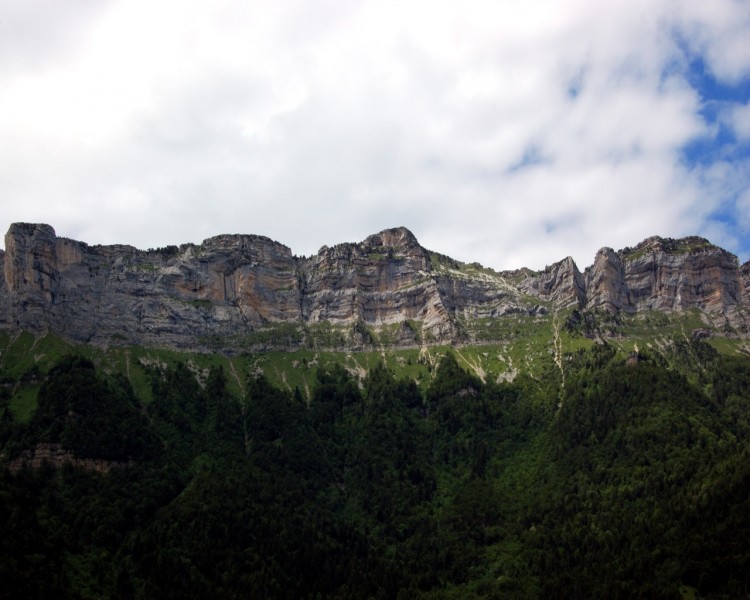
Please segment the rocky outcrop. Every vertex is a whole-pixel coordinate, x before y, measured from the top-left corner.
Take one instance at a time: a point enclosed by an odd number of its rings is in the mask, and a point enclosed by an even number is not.
[[[635,247],[616,252],[608,248],[600,250],[593,266],[586,270],[587,308],[604,308],[614,311],[635,312],[649,310],[673,312],[696,308],[706,312],[725,312],[742,303],[742,295],[738,262],[735,256],[711,244],[703,238],[691,237],[675,240],[652,237]]]
[[[739,267],[735,256],[700,238],[669,239],[651,238],[633,248],[599,250],[593,265],[582,274],[570,257],[537,273],[526,269],[500,274],[475,263],[468,265],[425,250],[406,228],[388,229],[359,242],[326,247],[310,258],[295,257],[287,247],[265,237],[253,235],[222,235],[194,244],[144,251],[126,245],[94,246],[57,236],[48,224],[12,224],[5,238],[0,285],[0,329],[10,331],[52,332],[72,341],[104,345],[116,343],[208,350],[290,349],[311,343],[308,334],[316,328],[331,327],[348,330],[347,336],[327,337],[324,346],[356,348],[368,344],[369,331],[388,331],[391,343],[409,345],[426,342],[471,341],[467,322],[497,318],[510,314],[532,316],[554,309],[576,308],[634,312],[645,310],[681,311],[693,308],[732,316],[735,321],[747,313],[750,265]]]
[[[383,231],[369,237],[360,244],[341,244],[331,248],[323,247],[318,254],[300,265],[303,292],[300,319],[306,323],[330,322],[334,324],[346,324],[358,321],[377,327],[411,320],[418,321],[424,330],[439,339],[448,338],[454,333],[435,280],[432,275],[432,268],[428,252],[421,247],[411,232],[404,228]]]
[[[551,302],[556,307],[563,308],[580,306],[585,303],[586,293],[584,278],[571,257],[567,258],[548,267],[542,272],[526,278],[520,283],[520,289],[527,294],[532,295]]]
[[[114,339],[129,343],[184,347],[207,335],[230,336],[241,330],[269,322],[298,319],[300,296],[295,260],[285,246],[259,236],[221,236],[207,240],[201,246],[187,245],[144,252],[129,246],[89,246],[81,242],[56,237],[51,227],[44,225],[14,224],[7,233],[4,275],[8,299],[9,322],[12,327],[39,332],[49,330],[76,341],[91,343],[108,343]]]
[[[10,296],[8,292],[4,275],[4,271],[0,276],[0,330],[7,329],[12,325],[8,321],[10,314],[10,305],[9,307]],[[6,252],[0,249],[0,268],[4,268]]]
[[[298,326],[327,322],[336,325],[364,324],[375,328],[414,320],[422,331],[404,328],[401,338],[416,340],[422,332],[437,340],[451,339],[455,332],[432,273],[429,255],[404,228],[383,231],[358,244],[345,244],[323,249],[310,259],[294,258],[289,248],[262,236],[222,235],[203,242],[143,252],[129,246],[89,246],[84,243],[57,237],[49,225],[13,224],[7,234],[0,305],[5,305],[3,328],[38,332],[52,331],[73,341],[98,344],[124,343],[189,348],[247,349],[254,339],[253,334],[280,324]],[[263,347],[282,347],[301,343],[298,335],[286,340],[264,338]]]
[[[603,308],[612,312],[617,312],[626,304],[627,295],[623,262],[620,255],[610,248],[602,248],[597,253],[594,264],[585,271],[585,285],[588,293],[582,305],[592,308]]]
[[[739,270],[740,281],[742,293],[743,305],[750,305],[750,260],[741,266]]]
[[[101,473],[106,473],[112,470],[134,465],[134,461],[115,461],[93,458],[79,458],[72,452],[62,448],[61,444],[51,443],[39,443],[31,450],[22,451],[19,455],[8,463],[8,469],[12,472],[17,472],[24,468],[38,469],[46,465],[58,469],[67,465]]]

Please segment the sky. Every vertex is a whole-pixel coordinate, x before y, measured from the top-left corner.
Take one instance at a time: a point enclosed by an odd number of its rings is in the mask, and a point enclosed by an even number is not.
[[[450,0],[305,0],[0,0],[0,230],[17,221],[49,223],[60,236],[97,244],[127,243],[142,249],[191,242],[226,233],[261,234],[289,246],[295,255],[311,255],[324,245],[358,241],[388,227],[406,226],[426,248],[496,269],[540,268],[571,255],[582,270],[603,246],[620,249],[652,236],[700,235],[736,254],[743,263],[750,255],[750,0]]]

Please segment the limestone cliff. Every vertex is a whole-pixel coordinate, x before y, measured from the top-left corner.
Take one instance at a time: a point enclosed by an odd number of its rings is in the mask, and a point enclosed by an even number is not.
[[[437,338],[451,337],[453,331],[432,273],[432,268],[428,252],[421,247],[411,232],[404,228],[383,231],[369,237],[360,244],[341,244],[331,248],[323,247],[316,256],[301,262],[300,272],[303,289],[300,320],[310,323],[326,321],[336,324],[345,324],[360,321],[377,327],[412,320],[419,321],[425,330]]]
[[[742,303],[740,276],[737,257],[699,237],[690,237],[677,240],[652,237],[634,247],[617,252],[607,248],[600,250],[592,267],[586,270],[587,308],[603,307],[615,311],[636,312],[646,310],[657,310],[672,312],[696,308],[706,312],[725,312]]]
[[[144,252],[129,246],[89,246],[84,243],[57,237],[50,225],[14,224],[6,234],[3,281],[0,296],[4,329],[54,332],[74,341],[100,344],[121,343],[193,348],[212,347],[228,350],[249,345],[283,348],[300,344],[299,335],[258,341],[252,334],[280,324],[296,326],[326,322],[335,325],[363,324],[374,327],[414,320],[434,339],[450,339],[454,330],[432,277],[429,255],[406,229],[387,230],[360,243],[324,248],[310,260],[294,257],[289,248],[262,236],[226,235],[211,238],[198,245],[190,244]]]
[[[467,322],[484,322],[510,314],[533,317],[554,308],[605,309],[611,312],[653,310],[677,312],[694,308],[743,320],[749,297],[750,265],[739,267],[736,257],[700,238],[677,240],[650,238],[634,248],[617,251],[607,248],[600,250],[593,264],[582,274],[570,257],[538,273],[527,269],[500,274],[475,263],[467,265],[424,249],[406,228],[388,229],[359,242],[326,247],[310,258],[295,257],[288,247],[258,235],[220,235],[200,243],[142,251],[126,245],[94,246],[57,236],[50,225],[13,223],[5,238],[6,251],[0,254],[0,331],[52,332],[72,341],[104,345],[114,343],[225,351],[293,348],[321,343],[327,347],[356,348],[368,345],[368,331],[389,331],[391,343],[410,345],[427,342],[471,341]],[[317,343],[310,332],[333,327],[340,333]]]
[[[264,323],[298,318],[300,300],[294,260],[288,248],[260,236],[221,236],[207,240],[202,245],[143,252],[129,246],[89,246],[83,243],[56,237],[51,227],[44,225],[14,224],[7,233],[4,277],[8,299],[8,322],[11,327],[37,331],[49,330],[75,341],[105,343],[115,340],[131,343],[184,347],[192,345],[198,337],[208,335],[228,336],[243,328]]]
[[[587,296],[582,304],[590,308],[603,308],[612,312],[618,312],[627,302],[627,292],[625,286],[625,275],[623,262],[621,256],[611,248],[605,247],[598,251],[593,265],[585,270],[585,285],[588,292]]]
[[[526,293],[552,302],[555,306],[565,308],[585,304],[586,292],[584,278],[571,257],[567,258],[548,267],[542,272],[538,274],[533,274],[524,278],[519,287]]]
[[[742,292],[743,304],[746,306],[750,305],[750,260],[741,266],[739,272]]]

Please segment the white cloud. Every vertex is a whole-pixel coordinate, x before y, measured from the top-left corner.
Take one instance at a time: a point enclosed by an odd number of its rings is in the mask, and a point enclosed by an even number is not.
[[[740,212],[741,226],[744,230],[746,232],[750,231],[750,190],[745,190],[737,201]]]
[[[750,47],[747,43],[747,36],[750,25],[750,9],[746,0],[713,0],[709,3],[698,0],[690,0],[683,2],[675,2],[675,22],[689,47],[697,55],[702,56],[715,76],[721,80],[735,82],[750,75]]]
[[[750,140],[750,103],[743,104],[732,107],[729,125],[736,134],[739,139],[746,142]]]
[[[130,243],[142,247],[194,241],[223,232],[257,233],[278,239],[300,254],[311,254],[324,244],[359,240],[383,227],[409,226],[425,246],[467,261],[477,260],[494,268],[538,267],[572,254],[582,268],[592,261],[597,247],[633,245],[650,234],[677,235],[707,231],[710,214],[748,180],[735,163],[689,169],[679,157],[685,143],[713,132],[700,115],[701,98],[688,82],[684,50],[703,57],[712,73],[731,84],[747,74],[747,4],[730,0],[711,2],[662,0],[598,3],[590,1],[361,2],[228,2],[120,0],[98,6],[54,5],[57,22],[3,17],[0,30],[12,28],[14,38],[28,40],[14,53],[0,53],[0,191],[5,219],[48,221],[62,234],[94,243]],[[727,108],[729,126],[747,140],[747,106]],[[13,0],[11,14],[22,14],[27,3]],[[728,244],[737,244],[730,231],[718,230]],[[74,22],[76,36],[64,32]]]

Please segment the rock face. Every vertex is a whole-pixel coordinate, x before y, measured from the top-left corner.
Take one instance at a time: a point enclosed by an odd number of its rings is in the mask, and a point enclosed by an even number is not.
[[[6,321],[10,327],[34,331],[49,330],[76,341],[91,343],[107,343],[118,339],[124,342],[181,347],[197,345],[201,335],[232,336],[239,330],[250,329],[269,322],[298,320],[301,303],[296,261],[287,247],[260,236],[220,236],[207,240],[200,246],[188,245],[144,252],[129,246],[89,246],[83,243],[56,237],[51,227],[43,225],[15,224],[6,235],[4,278],[8,309]]]
[[[636,312],[646,310],[658,310],[671,312],[697,308],[706,312],[724,312],[742,303],[742,287],[737,258],[702,238],[690,237],[679,240],[668,240],[653,236],[634,248],[615,252],[607,247],[598,252],[593,266],[586,270],[587,308],[604,308],[615,311]]]
[[[585,283],[588,293],[584,303],[588,308],[603,308],[612,312],[618,312],[627,302],[627,296],[626,279],[623,262],[621,256],[611,248],[602,248],[597,253],[594,264],[585,271]]]
[[[634,247],[617,252],[606,247],[598,252],[594,264],[581,273],[570,257],[538,273],[526,269],[500,274],[475,264],[467,265],[425,250],[406,228],[388,229],[359,242],[323,248],[313,258],[294,257],[288,247],[258,235],[221,235],[200,243],[143,252],[130,246],[93,246],[56,236],[49,224],[12,224],[5,238],[5,252],[0,252],[0,331],[52,332],[72,341],[105,345],[115,343],[202,350],[291,349],[309,342],[309,332],[331,328],[348,333],[327,338],[325,346],[354,348],[368,344],[368,331],[389,331],[392,343],[404,345],[465,340],[467,320],[498,318],[510,314],[532,317],[547,311],[571,308],[634,312],[652,310],[680,312],[692,308],[742,319],[750,297],[750,262],[740,267],[735,256],[698,237],[679,240],[651,238]]]
[[[539,274],[528,277],[521,282],[520,289],[526,293],[550,301],[556,306],[565,308],[585,304],[586,297],[585,279],[570,256],[563,260],[552,265]]]
[[[122,462],[91,458],[78,458],[70,451],[63,449],[61,444],[45,443],[38,443],[33,450],[24,450],[19,456],[8,463],[8,469],[12,472],[17,472],[24,468],[38,469],[46,464],[54,468],[59,469],[66,465],[102,473],[106,473],[114,469],[132,466],[134,462]]]
[[[750,305],[750,260],[741,266],[739,271],[740,277],[740,282],[742,291],[743,305]]]
[[[342,244],[331,248],[323,247],[318,254],[300,265],[302,282],[301,321],[313,323],[328,321],[334,324],[347,324],[358,320],[371,325],[380,326],[410,320],[420,321],[426,328],[440,338],[451,333],[450,323],[435,281],[430,276],[431,264],[428,252],[421,247],[411,232],[401,228],[384,231],[369,237],[361,244]]]

